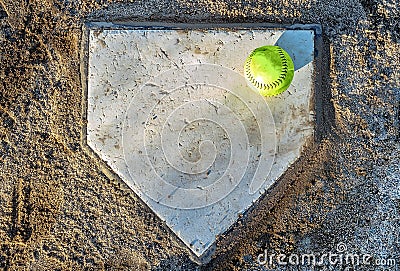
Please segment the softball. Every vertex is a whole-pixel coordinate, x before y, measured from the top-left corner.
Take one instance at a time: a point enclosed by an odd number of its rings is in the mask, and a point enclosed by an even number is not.
[[[263,46],[254,50],[247,58],[244,65],[244,70],[246,81],[250,88],[264,96],[272,96],[277,95],[285,91],[289,86],[292,81],[294,74],[294,65],[292,60],[288,53],[279,46]]]

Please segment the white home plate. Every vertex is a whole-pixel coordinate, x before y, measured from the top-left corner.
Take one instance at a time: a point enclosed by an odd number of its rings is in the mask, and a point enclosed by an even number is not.
[[[160,27],[127,27],[90,25],[87,30],[88,45],[86,108],[87,112],[86,142],[124,182],[128,184],[199,258],[205,256],[214,243],[216,236],[224,232],[279,178],[298,157],[306,143],[313,137],[314,129],[313,107],[314,83],[314,30],[296,30],[265,28],[200,28],[190,27],[183,29]],[[257,47],[276,44],[284,48],[293,58],[296,70],[292,84],[282,95],[267,99],[252,91],[246,84],[243,74],[243,64],[249,53]]]

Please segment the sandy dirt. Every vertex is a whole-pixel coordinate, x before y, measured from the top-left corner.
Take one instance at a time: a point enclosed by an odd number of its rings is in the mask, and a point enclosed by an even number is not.
[[[399,4],[396,0],[256,1],[138,1],[0,0],[0,265],[1,270],[267,270],[257,263],[257,256],[265,250],[286,253],[299,253],[333,251],[341,241],[351,253],[368,253],[377,258],[394,258],[398,264],[385,270],[399,270],[400,258],[400,142],[400,81],[400,45]],[[202,268],[189,259],[186,248],[121,180],[102,174],[101,164],[86,153],[81,145],[82,113],[82,93],[80,72],[82,25],[89,20],[116,20],[211,23],[220,22],[319,23],[323,26],[324,48],[321,91],[316,97],[324,103],[317,116],[319,124],[316,141],[281,179],[279,188],[273,189],[226,234],[218,238],[217,250],[212,261]],[[278,266],[276,270],[301,270],[296,266]],[[384,270],[374,266],[359,266],[357,270]],[[337,265],[333,270],[346,270]]]

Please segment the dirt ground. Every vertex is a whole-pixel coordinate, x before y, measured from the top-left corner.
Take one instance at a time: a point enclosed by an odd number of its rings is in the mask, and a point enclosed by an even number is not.
[[[334,251],[339,242],[346,246],[348,252],[361,254],[368,253],[375,259],[396,259],[397,266],[359,265],[354,270],[400,270],[400,81],[400,16],[398,0],[334,0],[252,1],[248,0],[198,1],[175,0],[171,1],[41,0],[0,0],[0,270],[268,270],[257,262],[257,256],[266,250],[284,254]],[[315,143],[281,179],[284,188],[265,197],[234,226],[232,230],[218,238],[217,250],[212,261],[201,267],[193,262],[182,244],[121,180],[104,175],[101,164],[86,153],[81,145],[82,119],[82,92],[80,72],[82,25],[91,20],[116,20],[212,23],[218,22],[319,23],[323,26],[324,49],[321,92],[316,97],[326,102],[317,114],[319,125]],[[311,270],[307,267],[279,265],[275,270]],[[347,270],[345,265],[318,267],[312,270]]]

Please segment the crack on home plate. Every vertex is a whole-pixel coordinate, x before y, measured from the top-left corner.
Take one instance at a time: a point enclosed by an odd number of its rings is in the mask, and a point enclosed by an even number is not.
[[[314,127],[314,72],[315,68],[314,51],[315,26],[296,29],[269,26],[252,28],[252,25],[214,27],[198,29],[194,26],[185,29],[185,36],[176,28],[160,27],[156,28],[110,25],[106,27],[91,22],[86,29],[88,54],[86,81],[87,93],[85,97],[87,121],[85,140],[91,153],[97,154],[171,229],[193,253],[194,260],[204,263],[209,260],[217,235],[221,235],[236,222],[239,214],[245,212],[260,196],[264,194],[297,159],[308,142],[313,139]],[[249,89],[243,76],[243,64],[248,54],[257,47],[277,44],[282,47],[295,59],[296,70],[292,84],[287,91],[276,97],[265,98]],[[118,95],[109,95],[115,90]]]

